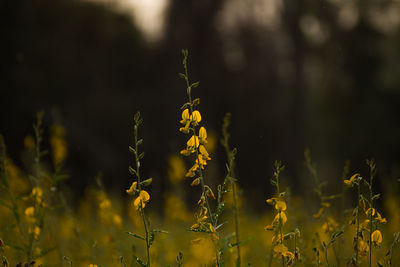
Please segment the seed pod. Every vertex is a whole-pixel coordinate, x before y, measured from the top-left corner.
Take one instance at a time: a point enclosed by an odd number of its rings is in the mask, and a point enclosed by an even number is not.
[[[196,186],[200,184],[200,178],[197,178],[193,180],[191,184],[191,186]]]

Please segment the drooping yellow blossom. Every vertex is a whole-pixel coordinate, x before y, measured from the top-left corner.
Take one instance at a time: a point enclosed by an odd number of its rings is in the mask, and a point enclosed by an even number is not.
[[[213,240],[217,240],[219,239],[216,233],[216,231],[212,224],[210,222],[209,224],[209,228],[212,234],[212,236]]]
[[[145,206],[146,202],[148,202],[150,198],[150,196],[146,191],[142,190],[143,191],[140,191],[139,195],[134,201],[134,206],[137,211],[139,208],[140,205],[142,210]]]
[[[359,245],[359,252],[361,256],[366,256],[369,250],[369,247],[367,243],[362,240],[360,240]]]
[[[278,258],[282,256],[287,257],[291,259],[295,258],[294,257],[294,254],[292,252],[288,251],[288,248],[283,244],[279,244],[275,246],[274,245],[273,251],[274,249],[274,257]]]
[[[187,172],[185,175],[185,177],[194,177],[195,175],[195,173],[199,167],[198,163],[196,162]]]
[[[30,217],[34,217],[35,208],[33,206],[29,206],[31,207],[26,208],[24,214],[26,215],[24,216]]]
[[[187,146],[189,151],[193,150],[198,147],[199,147],[199,139],[198,137],[193,135],[187,142]]]
[[[372,243],[377,246],[379,246],[382,242],[382,235],[380,231],[379,230],[375,230],[372,234],[371,237]]]
[[[347,180],[345,178],[344,183],[349,186],[353,186],[356,180],[356,178],[360,177],[359,176],[359,173],[357,173],[352,176],[351,177],[351,178]]]
[[[196,223],[191,226],[192,229],[198,229],[202,224],[203,226],[205,222],[208,218],[207,213],[208,213],[208,209],[204,207],[202,207],[198,215],[195,215],[196,219]]]
[[[207,132],[205,128],[203,127],[201,127],[199,131],[199,135],[200,141],[202,144],[207,144]]]
[[[279,211],[285,211],[287,209],[287,205],[286,205],[285,201],[278,200],[280,201],[276,201],[275,205],[275,209]]]
[[[376,220],[377,220],[381,223],[387,223],[387,219],[386,218],[382,218],[381,214],[378,212],[377,211],[377,215]]]
[[[131,195],[133,195],[135,192],[137,187],[137,183],[136,181],[132,183],[129,189],[126,190],[127,193]]]
[[[282,211],[278,213],[275,217],[273,221],[273,225],[279,225],[279,223],[282,225],[286,223],[287,221],[287,217],[285,213],[285,212]]]

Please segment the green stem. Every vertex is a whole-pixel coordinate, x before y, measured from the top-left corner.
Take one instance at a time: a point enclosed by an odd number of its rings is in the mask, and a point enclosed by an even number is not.
[[[236,191],[236,187],[235,182],[232,182],[232,190],[234,206],[234,210],[235,226],[236,237],[237,251],[237,266],[241,267],[241,258],[240,247],[239,240],[240,242],[239,231],[239,221],[237,204]]]
[[[357,191],[358,195],[357,200],[357,209],[356,226],[357,224],[356,233],[356,247],[355,245],[356,253],[356,263],[358,266],[358,262],[359,246],[359,240],[358,242],[359,236],[359,220],[360,204],[360,185],[358,181],[357,186]]]

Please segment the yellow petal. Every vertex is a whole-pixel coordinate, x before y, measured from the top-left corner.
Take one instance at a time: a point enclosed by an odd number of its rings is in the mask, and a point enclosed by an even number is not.
[[[141,200],[140,196],[139,198],[138,196],[134,201],[133,206],[134,204],[135,209],[138,210]]]
[[[129,189],[128,189],[125,191],[129,194],[133,194],[136,189],[137,185],[137,182],[136,181],[132,183]]]
[[[139,195],[141,199],[145,202],[149,201],[150,197],[150,196],[146,191],[142,190]]]

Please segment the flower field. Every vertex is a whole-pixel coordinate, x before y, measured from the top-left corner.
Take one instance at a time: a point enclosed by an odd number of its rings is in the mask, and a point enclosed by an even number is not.
[[[264,196],[264,210],[254,211],[246,198],[250,193],[241,188],[241,179],[250,179],[236,176],[235,167],[240,158],[230,139],[231,114],[227,113],[223,122],[220,141],[208,134],[204,120],[208,112],[199,112],[200,100],[196,96],[201,84],[190,81],[187,49],[183,51],[183,71],[179,75],[183,82],[182,92],[188,98],[181,108],[181,118],[176,118],[180,126],[176,131],[184,141],[167,160],[169,191],[163,194],[152,194],[152,186],[158,182],[141,169],[147,164],[142,144],[148,140],[141,133],[145,114],[135,113],[133,120],[133,144],[127,144],[131,157],[131,166],[127,166],[131,179],[129,185],[117,192],[111,192],[102,184],[107,177],[97,176],[96,184],[88,185],[80,199],[72,199],[74,195],[63,189],[67,177],[65,161],[68,156],[67,130],[60,123],[44,128],[43,121],[44,112],[39,112],[31,134],[25,137],[21,164],[17,165],[7,152],[7,142],[0,135],[0,266],[189,266],[400,266],[400,209],[399,180],[393,182],[394,191],[386,193],[377,191],[377,163],[372,159],[366,160],[367,173],[351,169],[350,161],[346,163],[342,171],[343,175],[337,179],[340,190],[334,194],[327,194],[327,184],[322,178],[308,148],[304,153],[304,166],[312,185],[305,195],[292,195],[290,191],[290,177],[285,176],[285,162],[276,161],[272,170],[264,170],[265,186],[275,193]],[[221,178],[212,176],[207,170],[218,143],[222,146],[226,159],[225,176]],[[314,194],[316,208],[310,215],[310,208],[305,201],[306,194]],[[195,189],[195,203],[188,201],[186,192]],[[163,206],[157,209],[152,205],[152,199],[162,199]]]

